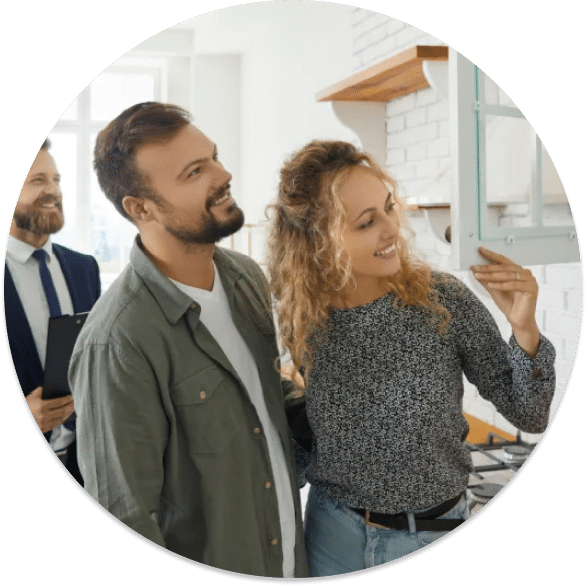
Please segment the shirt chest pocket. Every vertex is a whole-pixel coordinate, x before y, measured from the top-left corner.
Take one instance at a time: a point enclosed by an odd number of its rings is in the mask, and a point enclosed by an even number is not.
[[[218,454],[225,451],[236,435],[239,428],[239,422],[230,399],[232,395],[225,384],[226,378],[218,369],[212,366],[198,372],[171,388],[171,396],[175,406],[178,420],[187,438],[190,451],[195,454]]]

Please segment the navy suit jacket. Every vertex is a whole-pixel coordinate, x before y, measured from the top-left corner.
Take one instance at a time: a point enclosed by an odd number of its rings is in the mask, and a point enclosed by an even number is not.
[[[5,265],[4,288],[6,324],[10,349],[18,379],[25,395],[42,385],[44,377],[43,370],[39,356],[26,315],[7,265]],[[53,250],[61,266],[69,291],[75,313],[90,311],[101,292],[98,264],[93,256],[82,254],[57,244],[53,244]]]

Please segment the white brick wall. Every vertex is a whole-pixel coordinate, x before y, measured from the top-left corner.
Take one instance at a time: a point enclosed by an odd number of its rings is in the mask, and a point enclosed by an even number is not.
[[[449,178],[448,105],[446,100],[439,98],[433,88],[413,93],[387,103],[387,163],[400,182],[401,194],[408,199],[426,193],[430,201],[438,201],[449,196]],[[445,44],[434,37],[399,20],[356,7],[352,14],[354,38],[353,69],[359,71],[417,44]]]
[[[426,197],[426,201],[449,201],[451,176],[449,139],[448,102],[438,96],[434,88],[427,88],[418,92],[406,95],[390,102],[386,105],[387,164],[394,177],[398,180],[400,193],[405,199]],[[573,264],[531,267],[540,285],[537,315],[538,322],[544,334],[553,342],[557,352],[556,362],[557,388],[553,412],[569,379],[578,341],[581,310],[581,266],[577,263]],[[357,72],[417,44],[428,45],[440,45],[444,43],[422,31],[391,17],[356,8],[352,14],[354,40],[353,69]],[[449,262],[450,246],[435,236],[423,212],[410,213],[410,222],[416,234],[415,245],[427,261],[439,269],[454,273],[478,294],[494,316],[504,337],[510,337],[510,326],[488,296],[477,283],[473,282],[469,272],[451,271]],[[479,397],[475,388],[466,382],[464,405],[466,411],[485,421],[509,432],[515,432],[514,428],[501,417],[490,404]],[[503,223],[515,221],[513,208],[495,214],[495,220]],[[568,213],[568,209],[559,209],[553,206],[546,212],[552,223]],[[527,439],[534,440],[539,437],[523,434]]]
[[[352,13],[352,21],[354,38],[353,69],[357,71],[404,50],[415,44],[445,44],[434,37],[397,19],[363,9],[355,8]]]
[[[438,97],[434,88],[427,88],[418,92],[406,95],[388,102],[386,109],[387,119],[386,127],[387,139],[387,164],[399,181],[402,196],[408,200],[425,196],[429,202],[449,200],[450,166],[448,107],[448,101]],[[396,167],[398,162],[405,164],[405,168]],[[405,174],[407,168],[410,172]]]

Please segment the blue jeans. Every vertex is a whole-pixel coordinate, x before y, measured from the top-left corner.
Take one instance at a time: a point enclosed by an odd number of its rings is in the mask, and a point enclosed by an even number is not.
[[[312,486],[309,491],[305,515],[305,538],[308,551],[310,577],[335,575],[357,571],[386,563],[416,551],[447,534],[449,532],[414,531],[413,512],[409,512],[411,531],[403,531],[367,526],[363,518],[353,510],[330,498],[318,489]],[[467,500],[465,494],[455,507],[439,518],[446,519],[466,519],[469,515]]]

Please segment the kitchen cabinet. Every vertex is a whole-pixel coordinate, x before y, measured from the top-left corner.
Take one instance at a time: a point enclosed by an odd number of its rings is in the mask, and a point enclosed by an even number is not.
[[[476,248],[481,245],[511,257],[523,265],[539,265],[580,261],[576,232],[563,187],[551,160],[534,130],[518,108],[508,98],[479,68],[457,52],[451,51],[449,64],[450,92],[451,156],[453,191],[451,210],[452,242],[452,267],[463,268],[477,261]]]
[[[335,112],[341,122],[356,132],[364,149],[368,151],[385,167],[391,151],[388,130],[395,121],[387,106],[390,102],[432,86],[440,100],[448,102],[449,149],[439,174],[429,176],[427,193],[440,192],[446,194],[439,199],[422,191],[408,199],[408,210],[423,210],[437,236],[442,239],[448,227],[451,237],[451,264],[453,269],[461,269],[480,261],[476,248],[482,245],[513,258],[522,265],[538,265],[579,261],[579,253],[574,224],[563,187],[552,162],[531,125],[507,95],[476,66],[454,50],[445,46],[415,46],[323,90],[316,95],[318,101],[331,101]],[[413,129],[412,150],[425,146],[426,137],[423,130],[432,129],[429,124],[418,133]],[[441,174],[444,189],[434,189]],[[395,169],[389,162],[391,173]]]

